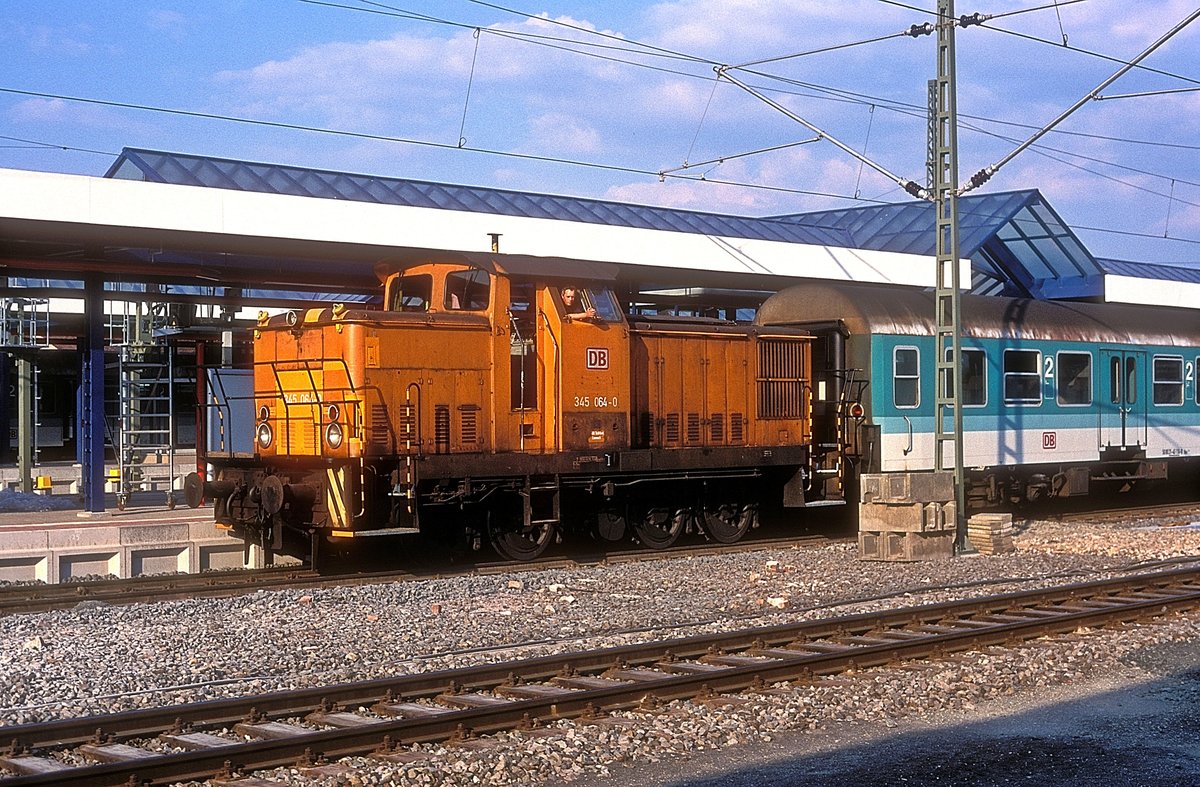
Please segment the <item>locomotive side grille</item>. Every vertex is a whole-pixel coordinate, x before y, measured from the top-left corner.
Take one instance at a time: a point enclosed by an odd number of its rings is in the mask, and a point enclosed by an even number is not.
[[[678,413],[669,413],[666,418],[666,426],[665,443],[673,443],[678,444],[680,440],[680,419]]]
[[[472,445],[478,443],[478,426],[477,419],[479,407],[476,405],[464,405],[459,407],[461,421],[460,425],[461,443]]]
[[[730,430],[729,442],[732,444],[739,444],[744,442],[744,432],[743,428],[744,424],[743,417],[743,413],[730,413]]]
[[[701,442],[701,427],[699,413],[687,413],[687,425],[686,442],[693,444]]]
[[[389,444],[390,427],[386,405],[380,404],[373,404],[370,410],[370,419],[368,429],[368,442],[372,447],[386,448]],[[400,428],[404,429],[403,419]]]
[[[710,426],[711,442],[716,445],[723,444],[725,439],[724,418],[724,413],[712,413],[710,420]]]
[[[806,346],[804,342],[775,339],[760,339],[758,343],[759,362],[757,383],[758,391],[758,416],[765,419],[795,419],[804,417],[805,354]]]
[[[415,406],[410,403],[405,403],[401,408],[401,413],[399,419],[399,429],[398,440],[401,446],[403,446],[409,443],[416,445],[418,442],[416,410]]]
[[[450,407],[447,405],[436,405],[435,410],[434,427],[435,433],[434,437],[435,441],[434,450],[435,453],[448,453],[450,444]]]

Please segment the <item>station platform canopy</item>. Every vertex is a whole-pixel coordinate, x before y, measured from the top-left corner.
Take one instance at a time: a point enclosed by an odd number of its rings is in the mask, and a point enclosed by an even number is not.
[[[1036,189],[963,196],[958,201],[959,225],[959,255],[972,261],[971,293],[1043,299],[1070,299],[1101,298],[1104,294],[1104,269]],[[779,221],[846,231],[856,247],[935,255],[935,205],[922,200],[906,203],[867,206],[773,217]]]
[[[368,175],[132,148],[125,148],[104,177],[183,185],[455,211],[467,214],[530,218],[723,238],[931,257],[935,254],[934,205],[923,201],[868,206],[765,217],[748,217],[489,188]],[[1172,280],[1170,273],[1154,274],[1154,266],[1129,263],[1119,273],[1105,269],[1037,189],[963,196],[959,201],[960,257],[971,260],[971,293],[1052,299],[1106,300],[1106,282],[1124,285],[1125,277]],[[863,276],[851,266],[834,262],[827,277],[853,279]],[[769,263],[747,266],[752,272],[812,275],[808,270],[783,270]],[[756,257],[740,248],[728,253]],[[703,268],[704,260],[693,256],[696,267]],[[580,256],[567,248],[561,256]]]
[[[499,236],[502,254],[616,264],[622,287],[633,292],[688,283],[697,287],[772,291],[798,279],[819,278],[921,286],[932,285],[934,267],[930,256],[856,247],[850,234],[841,229],[743,216],[334,171],[126,147],[104,176],[112,182],[134,181],[152,186],[244,195],[236,204],[269,206],[256,230],[266,235],[311,241],[314,232],[341,245],[433,251],[445,254],[488,252],[490,237]]]

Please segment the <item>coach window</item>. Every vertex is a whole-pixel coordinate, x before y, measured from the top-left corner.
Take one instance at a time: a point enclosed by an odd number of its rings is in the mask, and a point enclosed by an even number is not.
[[[896,347],[893,353],[893,385],[894,403],[897,408],[916,408],[919,404],[919,350],[914,347]]]
[[[1057,365],[1057,404],[1065,406],[1075,406],[1090,405],[1092,401],[1092,357],[1090,353],[1076,352],[1059,352],[1056,359]]]
[[[963,397],[962,404],[966,406],[986,406],[986,355],[983,350],[962,348],[961,353],[961,364],[963,376],[962,393]],[[944,393],[946,397],[953,397],[953,379],[948,376],[945,382],[947,389]],[[952,359],[952,349],[948,347],[945,351],[945,357],[948,362]]]
[[[1041,352],[1036,350],[1005,350],[1003,357],[1003,371],[1004,399],[1006,404],[1023,404],[1040,405],[1042,400],[1041,378],[1040,374],[1041,362]]]
[[[1183,357],[1167,356],[1155,356],[1153,360],[1153,404],[1158,405],[1182,405],[1184,400]]]

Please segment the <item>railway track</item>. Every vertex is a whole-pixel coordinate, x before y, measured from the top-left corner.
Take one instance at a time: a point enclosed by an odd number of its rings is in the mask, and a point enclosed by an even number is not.
[[[0,728],[0,739],[15,741],[0,758],[0,767],[17,775],[0,781],[0,786],[158,784],[209,778],[228,769],[264,769],[313,760],[365,754],[402,763],[419,756],[403,750],[409,744],[469,738],[477,734],[535,726],[539,720],[593,716],[617,710],[652,709],[660,702],[685,699],[701,702],[727,702],[729,693],[762,690],[782,681],[807,681],[842,672],[994,646],[1009,646],[1042,636],[1156,617],[1200,606],[1200,568],[1192,567],[930,605],[463,668],[287,692]],[[213,732],[232,728],[235,736]]]
[[[1152,518],[1178,518],[1182,525],[1186,520],[1195,521],[1200,519],[1200,502],[1188,501],[1104,509],[1067,512],[1056,515],[1054,518],[1066,522],[1081,522],[1088,521],[1100,523]]]
[[[442,563],[391,571],[323,574],[304,566],[241,571],[230,571],[97,580],[59,584],[17,584],[0,586],[0,616],[33,613],[70,608],[87,601],[115,604],[129,604],[178,599],[228,597],[263,590],[277,590],[405,581],[420,579],[494,574],[525,570],[566,569],[603,563],[615,564],[670,557],[685,557],[739,551],[821,546],[832,543],[848,542],[853,539],[812,535],[748,540],[731,545],[713,543],[676,546],[662,551],[648,549],[577,555],[569,558],[551,557],[525,563],[502,562],[474,563],[457,566]]]

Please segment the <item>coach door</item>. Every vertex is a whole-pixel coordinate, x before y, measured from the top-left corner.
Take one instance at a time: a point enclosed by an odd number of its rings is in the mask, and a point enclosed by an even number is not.
[[[1119,350],[1101,350],[1100,435],[1101,448],[1145,448],[1147,440],[1146,354],[1142,352]]]

